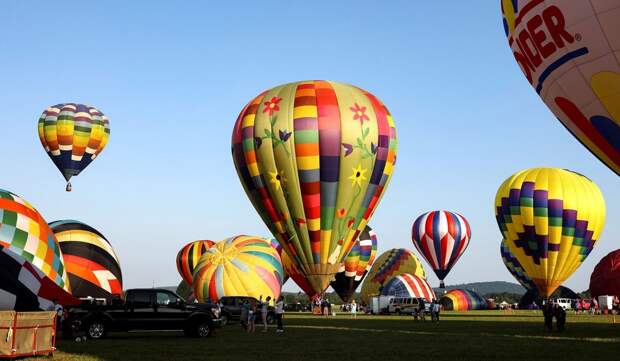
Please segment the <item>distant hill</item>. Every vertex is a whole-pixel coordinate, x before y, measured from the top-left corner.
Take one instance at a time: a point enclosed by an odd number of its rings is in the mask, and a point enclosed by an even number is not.
[[[508,293],[521,295],[525,294],[526,290],[525,288],[518,284],[509,282],[501,281],[490,281],[488,282],[479,282],[451,285],[448,286],[444,289],[435,288],[434,290],[438,296],[443,293],[444,290],[447,291],[454,289],[466,289],[474,291],[479,294],[483,296],[489,294]]]

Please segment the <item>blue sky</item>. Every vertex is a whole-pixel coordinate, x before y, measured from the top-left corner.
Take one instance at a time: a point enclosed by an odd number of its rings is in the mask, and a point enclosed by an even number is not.
[[[590,272],[601,257],[619,246],[620,178],[602,164],[563,128],[529,86],[511,55],[502,28],[499,1],[475,0],[462,7],[448,1],[277,1],[245,2],[153,1],[57,2],[6,0],[0,14],[0,107],[2,169],[0,187],[23,196],[48,220],[79,219],[106,234],[122,260],[125,287],[176,284],[179,280],[174,261],[178,249],[191,239],[219,239],[238,234],[270,235],[240,187],[230,155],[230,137],[235,118],[247,101],[264,89],[286,82],[309,79],[328,79],[354,84],[371,91],[388,106],[396,122],[400,149],[392,182],[371,222],[378,235],[380,252],[396,246],[413,249],[410,236],[412,222],[420,213],[438,208],[461,212],[470,221],[473,235],[470,247],[445,281],[450,284],[474,281],[513,280],[502,264],[499,254],[500,233],[494,220],[493,203],[496,190],[504,178],[521,169],[537,166],[567,167],[588,176],[599,185],[607,201],[607,224],[598,246],[566,284],[578,290],[587,289]],[[73,193],[65,193],[63,179],[41,147],[36,130],[37,118],[47,106],[68,101],[90,103],[110,117],[111,139],[101,156],[75,180]],[[431,284],[439,283],[430,271]],[[285,289],[296,290],[290,280]]]

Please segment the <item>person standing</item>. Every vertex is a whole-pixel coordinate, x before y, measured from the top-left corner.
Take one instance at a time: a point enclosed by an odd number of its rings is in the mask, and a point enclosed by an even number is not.
[[[275,305],[275,312],[277,324],[277,328],[276,332],[281,333],[279,332],[284,332],[282,318],[283,320],[284,306],[284,300],[283,296],[279,296]]]
[[[351,304],[349,305],[352,319],[356,319],[357,308],[357,304],[356,304],[355,300],[352,300]]]
[[[436,323],[437,322],[439,322],[440,316],[440,303],[435,300],[433,304],[433,311]]]
[[[544,305],[543,308],[544,323],[547,331],[550,332],[552,331],[553,323],[553,306],[552,302],[548,300]]]
[[[254,333],[255,331],[255,322],[257,310],[257,305],[255,301],[253,300],[250,305],[250,308],[248,314],[248,327],[247,332],[251,332]]]
[[[271,298],[272,297],[268,296],[267,297],[263,303],[262,299],[262,295],[261,294],[259,301],[260,308],[262,320],[264,327],[263,331],[261,332],[267,332],[268,325],[267,324],[267,318],[269,305]]]
[[[250,307],[249,306],[248,300],[244,300],[240,307],[241,308],[240,313],[240,323],[243,329],[247,331],[249,323],[248,324],[249,311]]]

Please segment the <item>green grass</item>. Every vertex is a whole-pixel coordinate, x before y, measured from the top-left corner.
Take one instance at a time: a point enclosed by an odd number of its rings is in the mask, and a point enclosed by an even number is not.
[[[612,324],[609,316],[570,315],[564,333],[547,334],[543,329],[543,321],[539,311],[519,311],[507,314],[500,311],[475,311],[471,312],[444,312],[440,323],[416,321],[409,317],[391,316],[359,316],[355,321],[343,316],[323,318],[306,314],[286,314],[284,334],[277,334],[272,326],[267,333],[260,333],[262,325],[255,334],[245,334],[237,323],[218,330],[217,336],[206,339],[190,339],[182,337],[180,333],[114,333],[104,340],[81,342],[62,340],[57,345],[59,351],[55,353],[54,360],[129,360],[149,361],[154,360],[340,360],[459,360],[466,359],[489,360],[524,360],[543,359],[580,360],[597,359],[616,360],[620,351],[620,324]]]

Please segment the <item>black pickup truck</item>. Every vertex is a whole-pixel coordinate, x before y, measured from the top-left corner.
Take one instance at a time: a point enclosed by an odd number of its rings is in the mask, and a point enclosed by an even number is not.
[[[220,327],[221,323],[220,317],[221,311],[218,305],[212,304],[187,304],[180,296],[173,292],[165,289],[130,289],[125,292],[124,300],[120,299],[110,305],[90,305],[70,306],[66,308],[63,323],[63,334],[85,333],[89,338],[96,339],[104,337],[108,332],[117,331],[150,330],[182,330],[186,336],[195,337],[207,337],[213,334],[215,327]]]

